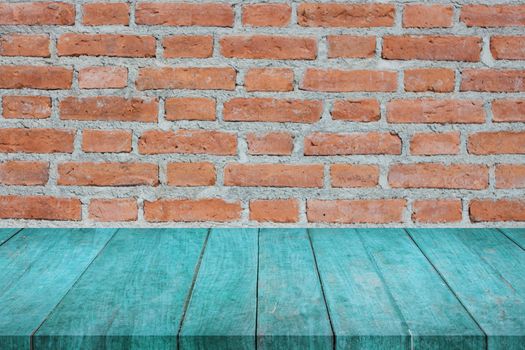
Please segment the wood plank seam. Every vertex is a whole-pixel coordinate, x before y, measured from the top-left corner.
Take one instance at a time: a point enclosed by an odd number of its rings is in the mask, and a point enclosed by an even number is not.
[[[190,303],[193,292],[200,268],[201,264],[207,245],[211,232],[211,228],[208,228],[204,243],[202,248],[196,265],[189,291],[184,304],[182,314],[177,333],[177,348],[179,349],[181,348],[180,341],[181,332],[186,315],[187,309]]]
[[[261,230],[259,227],[257,230],[257,270],[256,268],[257,274],[256,279],[255,308],[255,334],[254,339],[255,343],[254,348],[256,350],[258,349],[258,343],[257,339],[258,335],[257,329],[258,330],[259,323],[258,319],[259,307],[259,286],[260,252],[260,238]]]
[[[507,234],[501,229],[497,228],[497,232],[498,231],[511,241],[515,244],[520,248],[523,250],[525,250],[525,247],[520,245],[520,244]]]
[[[325,290],[320,274],[316,254],[311,237],[310,229],[308,228],[306,229],[308,238],[312,252],[314,263],[315,270],[319,281],[324,302],[331,330],[333,336],[332,341],[332,346],[334,350],[336,350],[336,335],[335,330],[332,319],[329,309],[326,297]]]
[[[487,333],[476,319],[457,294],[448,282],[444,276],[438,269],[417,243],[412,236],[408,230],[404,229],[402,230],[407,234],[409,238],[423,255],[425,258],[436,272],[437,274],[442,280],[469,316],[479,328],[483,334],[484,348],[487,350],[488,348],[488,337]]]
[[[11,239],[21,232],[24,229],[22,228],[19,229],[13,233],[8,238],[2,242],[0,242],[0,246],[1,246],[6,243]]]
[[[97,253],[91,261],[86,266],[84,270],[78,276],[75,281],[64,295],[60,299],[57,303],[49,312],[43,319],[41,322],[32,333],[29,338],[30,342],[30,350],[34,350],[34,339],[35,335],[42,326],[57,307],[61,304],[64,299],[80,280],[84,274],[90,267],[93,263],[101,254],[112,240],[117,232],[121,229],[116,229],[111,236],[104,245]]]

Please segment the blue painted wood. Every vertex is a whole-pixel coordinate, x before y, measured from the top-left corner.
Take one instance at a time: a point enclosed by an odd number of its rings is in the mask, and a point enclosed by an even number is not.
[[[525,251],[512,242],[500,232],[494,229],[412,229],[408,230],[415,241],[445,279],[452,289],[479,324],[488,337],[488,349],[525,349],[525,275],[523,270],[525,265]]]
[[[0,349],[30,349],[30,336],[37,329],[107,242],[116,230],[102,229],[24,229],[0,247]]]
[[[258,349],[332,349],[333,343],[333,336],[309,238],[305,229],[260,229],[259,236],[258,320],[257,327]]]
[[[198,262],[207,234],[207,229],[121,229],[117,233],[60,303],[53,311],[34,336],[34,349],[173,349],[177,347],[177,335]]]
[[[323,284],[326,291],[327,301],[334,326],[338,348],[379,349],[387,348],[396,349],[484,349],[484,334],[420,251],[402,229],[358,229],[354,230],[312,229],[311,234]]]
[[[523,249],[525,249],[525,229],[521,228],[518,228],[514,229],[498,229],[501,231],[508,237]]]
[[[18,228],[8,228],[6,229],[0,229],[0,246],[18,232],[22,230]]]
[[[181,349],[255,349],[257,270],[257,258],[258,252],[257,235],[258,229],[212,229],[202,260],[195,284],[180,333],[179,342]]]

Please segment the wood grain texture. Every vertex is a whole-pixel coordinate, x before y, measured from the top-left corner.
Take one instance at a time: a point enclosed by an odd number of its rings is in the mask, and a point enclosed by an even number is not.
[[[29,349],[31,336],[60,301],[86,268],[108,241],[116,230],[110,229],[25,229],[0,247],[0,349]]]
[[[2,245],[4,243],[14,235],[18,232],[22,230],[18,228],[7,228],[5,229],[0,229],[0,245]]]
[[[487,335],[488,349],[525,349],[525,276],[522,269],[525,264],[525,251],[512,242],[500,232],[495,229],[412,229],[408,230],[415,241],[441,274]]]
[[[257,325],[258,349],[332,349],[333,341],[333,336],[311,246],[306,229],[260,229],[259,238],[258,321]]]
[[[502,232],[510,239],[513,241],[523,249],[525,250],[525,229],[519,228],[515,228],[517,229],[498,229]]]
[[[207,229],[121,229],[117,233],[39,329],[34,338],[35,349],[173,349],[177,347],[177,336],[185,304],[188,298],[197,265],[207,234]]]
[[[195,284],[182,326],[179,339],[181,349],[255,349],[257,271],[257,258],[258,252],[257,229],[212,229],[206,247]]]
[[[343,337],[349,337],[354,346],[368,349],[385,348],[385,341],[393,341],[389,348],[474,349],[482,349],[484,345],[484,335],[477,325],[406,233],[399,229],[357,229],[331,235],[342,236],[334,243],[329,230],[311,230],[323,282],[327,284],[326,290],[333,289],[332,294],[327,293],[330,310],[335,310],[332,315],[337,339],[338,331],[343,331]],[[334,274],[341,269],[334,267],[338,260],[330,260],[330,255],[339,250],[341,263],[350,270],[359,271],[354,275],[348,273]],[[339,310],[338,298],[344,298],[349,309]],[[343,319],[350,327],[335,327],[337,317]],[[345,348],[347,344],[338,343],[338,348]],[[351,322],[358,323],[353,331]],[[383,317],[378,323],[373,317]],[[374,297],[374,292],[379,294],[379,298]],[[386,325],[380,323],[386,319]],[[373,289],[372,293],[365,289]]]

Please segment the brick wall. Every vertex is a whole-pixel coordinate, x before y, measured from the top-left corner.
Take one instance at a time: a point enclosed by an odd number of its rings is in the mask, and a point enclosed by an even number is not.
[[[436,1],[424,3],[402,1],[286,2],[229,1],[219,2],[0,2],[0,222],[1,226],[141,225],[331,225],[340,224],[371,225],[518,225],[525,220],[525,9],[524,1]]]

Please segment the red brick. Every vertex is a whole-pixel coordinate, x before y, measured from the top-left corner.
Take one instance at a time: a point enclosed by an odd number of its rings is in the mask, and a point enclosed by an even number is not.
[[[59,2],[29,2],[13,3],[5,2],[0,4],[0,25],[73,25],[75,21],[75,9],[74,4]]]
[[[462,204],[460,199],[435,199],[433,200],[416,200],[413,205],[412,220],[417,223],[443,223],[460,222],[462,219]]]
[[[163,68],[151,67],[149,68],[140,68],[138,78],[136,83],[138,90],[173,89],[213,90],[234,90],[236,85],[236,71],[230,67],[165,67]]]
[[[490,46],[491,52],[494,58],[498,60],[525,60],[525,36],[491,36]]]
[[[237,154],[237,137],[234,133],[206,130],[182,130],[172,131],[150,130],[144,132],[139,140],[139,154],[199,154],[222,155],[233,155]]]
[[[302,26],[313,27],[345,27],[349,28],[356,27],[390,27],[394,25],[395,9],[394,5],[386,4],[355,4],[333,3],[301,3],[298,7],[298,24]]]
[[[501,199],[497,200],[487,199],[479,199],[470,201],[470,219],[474,222],[492,222],[515,221],[525,221],[525,201],[518,199]]]
[[[286,132],[269,132],[260,134],[250,133],[246,136],[248,147],[248,154],[253,155],[276,155],[278,156],[291,155],[293,148],[293,136]]]
[[[497,92],[525,92],[525,70],[504,70],[482,69],[467,69],[462,71],[461,91]]]
[[[361,187],[376,187],[379,182],[379,167],[376,165],[352,164],[332,164],[330,168],[331,186],[337,188],[352,187],[356,188]]]
[[[292,91],[294,83],[294,74],[292,70],[288,68],[252,68],[247,71],[244,84],[247,91]]]
[[[380,120],[380,105],[378,101],[374,99],[368,99],[364,100],[335,100],[331,113],[333,120],[341,120],[357,122],[372,122]]]
[[[44,185],[47,183],[49,175],[49,165],[47,162],[29,161],[6,161],[0,164],[0,184],[5,185],[18,185],[31,186]]]
[[[327,69],[307,68],[301,85],[301,89],[311,91],[338,92],[392,92],[397,90],[397,73],[389,71],[357,70],[345,70]]]
[[[58,176],[57,184],[64,186],[132,186],[143,185],[154,186],[158,185],[158,165],[147,163],[123,163],[81,162],[67,162],[58,165]]]
[[[270,3],[262,3],[260,4],[253,4],[243,5],[242,10],[242,22],[244,26],[263,27],[284,27],[289,25],[291,17],[291,8],[288,4]]]
[[[165,100],[166,118],[168,120],[206,120],[210,121],[216,119],[216,103],[214,99],[202,97],[181,97],[179,98],[169,98]]]
[[[396,188],[434,188],[479,190],[488,188],[488,168],[486,165],[470,164],[453,164],[449,165],[438,163],[419,163],[415,164],[395,164],[391,166],[388,176],[388,181],[391,187]]]
[[[373,36],[364,36],[342,35],[330,35],[327,37],[328,47],[328,58],[371,58],[375,56],[376,46],[376,38]]]
[[[92,199],[89,204],[89,219],[99,222],[113,222],[132,221],[136,221],[138,216],[138,208],[136,200],[133,198],[118,198],[114,199]]]
[[[225,121],[251,121],[280,122],[309,123],[313,123],[319,121],[322,113],[322,102],[314,100],[302,100],[290,99],[284,100],[269,98],[234,98],[224,103],[223,117]]]
[[[122,152],[127,153],[131,152],[132,132],[128,130],[110,130],[88,129],[84,129],[82,135],[82,150],[85,152],[112,153],[120,153]]]
[[[171,36],[165,37],[162,42],[164,50],[164,57],[169,58],[208,58],[212,56],[213,52],[213,36],[209,35],[175,35]]]
[[[251,200],[249,205],[250,209],[250,220],[260,222],[292,223],[299,221],[299,205],[297,200],[293,199],[275,199],[273,200]]]
[[[152,36],[140,35],[106,34],[84,34],[68,33],[60,36],[57,43],[57,52],[59,56],[99,56],[122,57],[154,57],[156,48],[155,38]]]
[[[367,200],[307,200],[307,217],[309,222],[350,224],[363,223],[371,223],[376,224],[401,222],[406,205],[406,200],[402,199],[371,199]]]
[[[60,198],[49,196],[22,196],[8,195],[6,196],[0,196],[0,219],[20,219],[74,221],[81,221],[81,203],[79,199],[75,198]]]
[[[476,62],[480,60],[481,48],[481,38],[475,37],[449,36],[385,36],[383,39],[382,57],[386,59],[405,60],[435,60]],[[462,48],[455,50],[450,48]]]
[[[108,25],[129,25],[129,5],[126,3],[98,3],[89,3],[83,5],[83,24],[91,26]]]
[[[240,219],[242,209],[239,201],[231,202],[216,198],[209,199],[162,199],[154,201],[144,201],[144,216],[147,222],[166,222],[170,221],[189,222],[200,222],[204,221],[225,222],[234,221]]]
[[[492,102],[493,122],[525,122],[525,100],[495,100]]]
[[[403,21],[403,27],[408,28],[428,28],[451,27],[453,19],[453,6],[449,5],[431,4],[408,4],[404,6]]]
[[[307,37],[279,36],[263,35],[253,35],[249,36],[225,36],[220,39],[221,53],[224,57],[231,58],[256,59],[296,60],[314,60],[317,56],[317,42],[315,38]]]
[[[4,96],[2,102],[3,114],[4,118],[26,118],[43,119],[51,117],[51,98],[44,96]]]
[[[126,67],[106,66],[95,66],[93,67],[87,67],[79,70],[78,81],[79,87],[83,89],[118,89],[127,87],[128,71]]]
[[[24,88],[43,89],[53,90],[58,89],[68,89],[71,87],[73,75],[73,70],[68,68],[53,66],[15,66],[0,66],[0,88],[7,89],[20,89]]]
[[[460,20],[469,27],[477,26],[482,27],[496,27],[519,26],[525,26],[525,5],[512,5],[508,4],[496,5],[476,5],[472,4],[470,5],[464,5],[461,10]]]
[[[123,97],[113,96],[97,96],[95,97],[86,97],[82,98],[72,97],[68,97],[60,102],[60,118],[64,120],[94,120],[115,121],[156,122],[158,113],[158,103],[156,99],[143,99],[137,98],[127,99]]]
[[[401,154],[401,138],[396,134],[385,132],[360,132],[344,134],[345,133],[328,133],[316,132],[306,136],[304,143],[304,154],[308,156],[318,155],[356,155],[360,154],[364,155],[379,154]]]
[[[310,188],[319,188],[323,186],[323,164],[270,164],[266,163],[250,164],[230,163],[225,166],[224,173],[224,186],[231,186],[254,187],[287,187]]]
[[[510,189],[515,188],[525,188],[525,164],[497,164],[495,169],[496,183],[496,188]]]
[[[49,36],[44,34],[40,35],[10,34],[5,34],[0,37],[0,56],[17,56],[40,57],[50,57],[50,52],[49,47],[50,43]]]
[[[0,130],[0,153],[73,153],[75,132],[71,130],[61,129],[46,129],[35,128],[31,129],[23,128],[5,128]]]
[[[433,132],[424,133],[426,132],[417,133],[413,136],[410,142],[410,153],[413,155],[450,155],[459,153],[460,133],[452,131],[452,132],[435,133]]]
[[[455,82],[455,74],[454,70],[450,69],[431,68],[429,69],[423,68],[425,69],[412,69],[404,71],[404,86],[406,91],[415,92],[451,92],[454,90]]]
[[[169,163],[167,167],[167,184],[171,186],[213,186],[216,181],[216,172],[214,164],[209,162],[198,162],[194,163]]]
[[[485,113],[482,100],[446,100],[424,99],[411,99],[409,100],[392,100],[387,105],[387,120],[391,123],[473,123],[481,124],[485,122]]]
[[[514,132],[512,131],[502,131],[496,132],[479,132],[470,135],[468,139],[468,152],[471,154],[481,155],[500,154],[525,154],[525,132],[521,131]]]
[[[152,3],[142,2],[137,4],[135,17],[137,24],[148,25],[187,26],[233,27],[234,18],[233,8],[230,4],[220,3],[202,3],[198,4],[181,2],[177,3]]]

